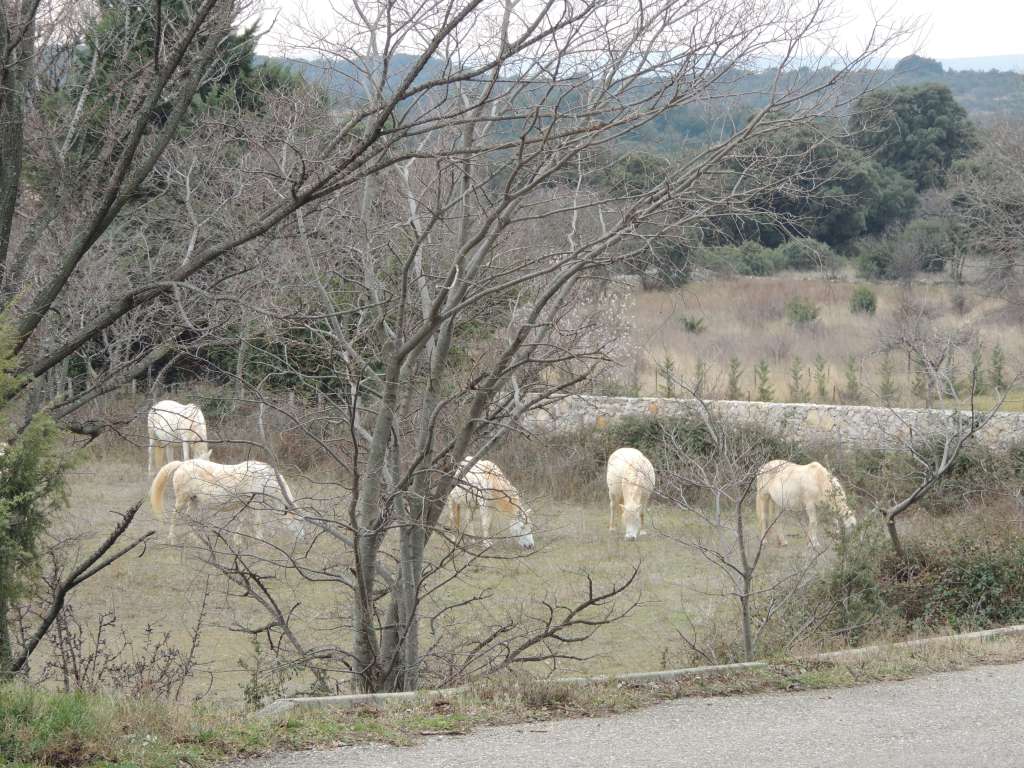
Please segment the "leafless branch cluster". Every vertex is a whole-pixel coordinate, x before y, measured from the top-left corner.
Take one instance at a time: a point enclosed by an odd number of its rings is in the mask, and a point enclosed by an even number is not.
[[[164,364],[234,381],[237,396],[273,410],[288,391],[302,406],[284,413],[291,430],[316,446],[322,493],[301,503],[309,539],[281,546],[266,542],[244,549],[215,531],[199,549],[241,597],[257,603],[270,619],[246,631],[275,631],[300,658],[343,660],[360,687],[370,690],[414,688],[425,656],[418,637],[423,599],[458,549],[439,533],[442,508],[465,454],[481,456],[521,425],[523,415],[561,396],[611,362],[619,336],[601,316],[609,281],[649,253],[652,236],[698,227],[780,185],[774,159],[757,149],[768,136],[834,113],[872,83],[867,72],[903,30],[879,30],[856,53],[838,49],[830,0],[710,0],[635,4],[610,0],[441,0],[336,4],[330,19],[290,25],[291,43],[319,56],[325,82],[270,94],[259,112],[193,104],[225,71],[221,44],[246,8],[232,0],[197,0],[175,24],[143,15],[139,30],[157,30],[144,46],[129,44],[137,30],[90,38],[90,15],[65,4],[7,0],[0,15],[4,89],[1,93],[0,288],[25,384],[34,405],[89,435],[104,428],[83,416],[95,398]],[[608,606],[622,588],[597,589],[589,580],[588,596],[579,602],[524,609],[532,622],[512,632],[501,621],[467,669],[485,670],[528,659],[561,659],[555,643],[575,642],[627,610]],[[683,106],[702,108],[723,127],[718,140],[678,151],[657,183],[641,189],[610,189],[597,182],[624,136]],[[280,568],[331,587],[335,613],[351,637],[324,650],[290,633],[291,604],[275,574]],[[50,40],[67,62],[87,50],[93,58],[68,77],[39,81],[36,63]],[[737,120],[737,104],[755,105]]]

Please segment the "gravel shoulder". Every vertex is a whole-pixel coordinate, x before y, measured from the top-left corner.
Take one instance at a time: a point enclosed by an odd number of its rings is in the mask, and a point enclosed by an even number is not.
[[[372,745],[274,755],[234,765],[246,768],[434,768],[514,768],[533,767],[640,768],[670,766],[789,768],[824,766],[927,768],[938,766],[1024,767],[1024,662],[842,689],[710,698],[686,698],[615,717],[533,723],[480,729],[464,736],[430,736],[411,748]]]

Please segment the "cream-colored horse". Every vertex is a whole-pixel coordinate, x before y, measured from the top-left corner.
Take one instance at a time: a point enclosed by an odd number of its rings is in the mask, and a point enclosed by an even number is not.
[[[772,519],[777,542],[784,546],[786,542],[778,524],[778,516],[785,511],[805,511],[808,518],[808,537],[812,547],[819,548],[817,509],[823,504],[833,506],[839,514],[845,527],[849,529],[856,525],[856,517],[849,507],[844,490],[839,482],[824,466],[817,462],[801,465],[784,460],[774,460],[766,463],[759,469],[756,484],[756,510],[762,538],[766,537],[769,515]]]
[[[486,548],[492,546],[492,523],[498,523],[498,533],[507,533],[516,539],[523,549],[533,549],[534,541],[530,519],[531,511],[523,503],[517,490],[495,463],[485,460],[476,460],[470,455],[463,459],[460,468],[472,464],[460,482],[450,492],[447,503],[449,510],[449,527],[456,531],[469,530],[473,517],[477,517],[480,535]],[[463,520],[463,510],[467,513]]]
[[[167,537],[173,544],[175,518],[181,512],[194,513],[200,510],[237,512],[247,508],[254,512],[257,538],[262,538],[262,509],[280,506],[272,502],[282,502],[290,527],[301,533],[301,521],[294,513],[295,501],[290,489],[282,476],[270,465],[257,461],[248,461],[232,465],[219,464],[203,459],[194,459],[186,461],[172,461],[162,467],[153,480],[150,491],[151,505],[160,519],[165,520],[163,499],[164,489],[168,479],[172,479],[175,501]]]
[[[609,530],[616,530],[618,520],[622,519],[626,541],[634,541],[640,535],[647,533],[643,529],[645,508],[656,483],[655,471],[652,464],[642,452],[633,448],[626,447],[615,450],[608,459],[606,475],[610,505]]]
[[[181,404],[172,400],[165,400],[157,403],[149,410],[147,420],[149,440],[148,463],[148,473],[153,474],[155,464],[157,468],[163,466],[169,458],[173,458],[173,450],[169,455],[167,450],[180,443],[183,460],[187,461],[192,458],[208,459],[211,453],[207,443],[207,433],[205,419],[200,408],[194,404]]]

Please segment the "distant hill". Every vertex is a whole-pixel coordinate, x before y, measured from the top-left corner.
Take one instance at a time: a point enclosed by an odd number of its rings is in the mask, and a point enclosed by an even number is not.
[[[994,70],[1002,72],[1010,71],[1015,72],[1024,72],[1024,54],[1003,55],[957,58],[939,59],[946,69],[958,70],[989,71]]]
[[[933,82],[946,85],[972,118],[980,122],[1001,118],[1024,119],[1024,74],[1008,69],[1015,67],[1024,70],[1024,54],[941,61],[917,56],[909,56],[899,61],[889,71],[888,86],[909,85]],[[769,86],[771,73],[752,73],[737,76],[723,91],[721,95],[737,94],[737,99],[724,99],[717,114],[709,114],[704,104],[680,108],[659,116],[650,123],[635,130],[624,143],[644,146],[655,151],[672,151],[686,143],[701,143],[731,131],[763,102],[756,92]],[[321,85],[339,99],[362,98],[365,78],[359,68],[349,62],[258,57],[256,61],[278,64],[300,73],[307,80]],[[395,57],[387,80],[394,87],[405,75],[416,57],[404,55]],[[443,66],[442,61],[433,61],[416,79],[421,82],[437,75]],[[827,69],[812,74],[824,80],[831,74]],[[805,79],[808,72],[804,71],[794,75]]]
[[[312,59],[269,57],[258,55],[253,60],[258,65],[268,63],[285,67],[300,74],[306,81],[318,84],[337,96],[362,96],[366,78],[360,68],[348,61],[330,61],[323,59]],[[417,60],[417,57],[405,54],[397,54],[389,61],[392,69],[388,77],[389,86],[397,86]],[[421,82],[435,76],[442,66],[440,61],[431,61],[417,77],[415,82]]]
[[[990,68],[982,69],[965,66],[971,62],[982,62],[985,58],[954,60],[961,62],[961,68],[953,68],[933,59],[916,56],[909,56],[897,63],[893,69],[894,84],[940,83],[949,87],[954,96],[976,121],[999,117],[1024,118],[1024,75],[1018,72]],[[1008,65],[1011,59],[1017,59],[1024,65],[1024,57],[986,57],[994,63],[997,59]]]

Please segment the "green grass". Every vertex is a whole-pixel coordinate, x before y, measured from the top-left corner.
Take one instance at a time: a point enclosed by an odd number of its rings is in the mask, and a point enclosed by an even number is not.
[[[98,695],[52,693],[15,684],[0,686],[0,764],[35,768],[75,766],[86,768],[174,768],[185,765],[201,768],[231,759],[281,751],[375,742],[404,746],[430,734],[468,732],[480,726],[573,717],[610,715],[681,697],[832,688],[901,679],[932,672],[954,670],[985,663],[1005,663],[1024,660],[1024,638],[1001,638],[988,641],[958,641],[937,646],[886,649],[848,661],[782,660],[763,668],[709,673],[676,681],[645,684],[608,683],[576,686],[513,674],[491,679],[445,699],[425,697],[381,707],[351,711],[295,710],[275,719],[243,715],[220,709],[178,706],[144,699],[129,699]]]

